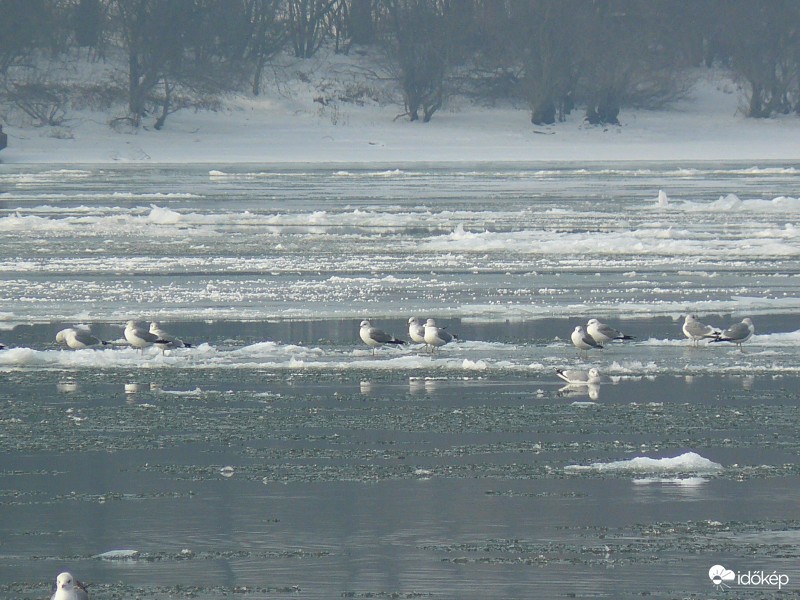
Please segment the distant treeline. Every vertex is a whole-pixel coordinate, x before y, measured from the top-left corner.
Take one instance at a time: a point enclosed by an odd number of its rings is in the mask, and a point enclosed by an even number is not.
[[[123,52],[127,66],[125,82],[96,82],[96,89],[85,91],[96,103],[115,92],[127,105],[126,121],[137,127],[149,115],[160,129],[169,114],[184,107],[212,107],[220,91],[249,89],[254,95],[262,92],[266,71],[279,53],[288,52],[301,59],[313,57],[322,47],[342,53],[357,52],[381,65],[401,89],[408,119],[429,121],[450,94],[459,93],[490,101],[510,98],[529,108],[533,124],[554,124],[574,110],[581,110],[589,124],[616,124],[621,109],[631,106],[654,107],[681,96],[688,68],[704,66],[728,67],[743,84],[747,116],[761,117],[800,112],[800,3],[796,0],[0,0],[0,100],[21,109],[41,124],[55,124],[62,118],[65,93],[40,67],[36,57],[62,55],[81,47],[96,60]]]

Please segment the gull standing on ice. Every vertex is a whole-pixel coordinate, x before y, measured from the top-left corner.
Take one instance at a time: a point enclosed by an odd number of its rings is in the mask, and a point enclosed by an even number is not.
[[[143,349],[154,344],[167,344],[168,342],[159,338],[158,336],[141,327],[135,321],[131,320],[127,322],[124,332],[124,336],[130,345],[141,350],[143,354]]]
[[[371,326],[370,321],[365,320],[360,323],[360,330],[359,334],[363,342],[372,348],[372,354],[375,355],[375,349],[385,344],[393,344],[398,345],[405,344],[406,342],[396,338],[392,335],[375,327]]]
[[[588,321],[586,331],[597,343],[603,344],[615,340],[630,340],[634,338],[632,336],[626,335],[608,325],[601,322],[593,318]]]
[[[416,343],[426,344],[424,337],[425,337],[425,326],[421,323],[419,318],[415,317],[410,317],[408,321],[408,328],[409,338]]]
[[[56,335],[56,342],[64,344],[70,348],[77,350],[100,345],[107,346],[109,342],[100,339],[91,334],[90,329],[74,328],[67,328],[59,331]]]
[[[568,370],[557,368],[556,370],[557,376],[571,385],[596,385],[601,383],[601,376],[597,368],[593,367],[587,371],[570,369]]]
[[[431,351],[450,342],[457,337],[447,332],[444,328],[436,326],[435,319],[428,318],[424,327],[424,339],[425,343],[431,347]]]
[[[703,323],[697,319],[695,315],[691,314],[687,314],[682,329],[685,336],[694,342],[694,346],[698,344],[699,340],[706,338],[710,339],[719,337],[722,332],[718,329]]]
[[[172,335],[160,328],[159,324],[156,322],[151,322],[149,326],[149,333],[150,333],[165,341],[166,343],[159,346],[163,351],[169,349],[180,348],[184,347],[189,348],[193,345],[184,341]]]
[[[586,329],[582,325],[577,325],[571,335],[571,341],[579,350],[585,352],[592,348],[596,348],[600,349],[604,347],[596,341],[592,336],[587,333]]]
[[[751,338],[754,333],[754,326],[751,318],[744,318],[741,322],[732,325],[720,333],[716,338],[711,340],[711,343],[718,342],[728,342],[735,343],[741,350],[742,344]]]
[[[88,593],[85,584],[78,581],[68,572],[63,572],[57,576],[55,590],[51,597],[51,600],[88,600]]]

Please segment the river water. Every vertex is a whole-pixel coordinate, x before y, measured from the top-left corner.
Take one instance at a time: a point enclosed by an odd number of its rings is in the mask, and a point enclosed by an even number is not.
[[[596,164],[572,165],[206,165],[0,166],[0,341],[8,347],[0,352],[0,597],[42,599],[63,569],[89,583],[92,600],[108,598],[464,598],[770,597],[778,588],[800,594],[800,435],[800,228],[800,164]],[[432,354],[413,344],[369,350],[357,336],[362,318],[405,339],[408,316],[433,317],[460,338]],[[740,349],[728,344],[690,343],[680,330],[687,311],[718,328],[751,316],[757,333]],[[121,331],[128,320],[158,321],[193,347],[141,353],[125,345]],[[582,356],[569,342],[571,330],[594,316],[635,337]],[[110,345],[76,352],[58,347],[57,330],[85,325]],[[599,386],[564,385],[554,370],[593,368],[604,376]],[[717,564],[731,572],[717,587],[708,573]]]

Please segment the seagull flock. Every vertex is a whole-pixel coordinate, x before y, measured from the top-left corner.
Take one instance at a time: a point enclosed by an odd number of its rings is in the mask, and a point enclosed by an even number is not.
[[[682,328],[683,333],[696,347],[703,338],[713,343],[720,342],[731,342],[741,349],[743,343],[750,339],[755,332],[751,318],[745,318],[742,322],[733,324],[724,330],[707,325],[699,321],[695,315],[689,314],[685,318]],[[602,349],[604,345],[614,341],[627,341],[635,338],[593,318],[585,325],[576,326],[571,335],[571,343],[583,354],[587,355],[590,349]],[[428,319],[423,326],[422,320],[412,316],[408,321],[408,336],[412,342],[423,344],[432,353],[437,348],[458,338],[437,325],[433,319]],[[376,349],[384,345],[404,345],[406,341],[372,325],[368,319],[360,323],[360,336],[363,342],[372,348],[373,356]],[[587,386],[591,388],[600,384],[602,380],[599,370],[594,367],[586,371],[571,369],[556,369],[557,376],[566,382],[568,386]]]
[[[131,320],[127,322],[123,332],[124,338],[129,345],[143,352],[145,348],[155,346],[163,352],[170,349],[188,347],[193,345],[184,341],[164,331],[157,322],[151,322],[148,330],[135,321]],[[112,342],[100,339],[92,334],[90,328],[83,326],[81,327],[71,327],[58,331],[55,338],[57,343],[63,344],[69,348],[75,350],[111,345]],[[0,349],[5,347],[0,343]]]
[[[700,322],[694,314],[687,314],[682,327],[683,333],[696,347],[702,339],[709,339],[709,343],[726,342],[734,343],[741,351],[742,344],[750,339],[755,331],[751,318],[745,318],[739,323],[734,323],[724,330]],[[585,327],[581,325],[576,326],[571,335],[571,341],[580,353],[588,355],[588,351],[592,349],[602,349],[605,344],[617,340],[632,340],[633,336],[626,335],[610,326],[592,318]],[[556,369],[556,374],[570,385],[591,387],[600,383],[601,379],[599,371],[595,367],[587,371]]]
[[[752,320],[746,317],[740,323],[734,323],[724,330],[703,323],[694,315],[688,313],[682,326],[683,333],[696,346],[704,339],[711,343],[724,342],[733,343],[739,348],[752,337],[755,331]],[[167,332],[156,322],[151,322],[148,329],[131,319],[124,328],[123,335],[126,343],[142,352],[153,345],[163,352],[177,348],[191,348],[192,344]],[[585,326],[577,325],[572,332],[570,338],[573,345],[584,355],[593,349],[601,349],[610,342],[633,340],[633,336],[627,335],[593,317]],[[410,317],[408,321],[408,336],[412,342],[423,345],[427,351],[434,353],[436,349],[456,340],[458,336],[437,325],[434,319],[429,318],[423,323],[418,317]],[[65,328],[58,331],[55,338],[57,342],[75,350],[105,346],[113,343],[93,335],[87,326]],[[372,349],[372,355],[380,347],[386,345],[404,346],[407,342],[375,326],[367,319],[360,322],[359,336],[364,343]],[[4,345],[0,343],[0,349],[5,349]]]
[[[732,324],[724,330],[702,323],[695,315],[687,314],[682,327],[683,334],[696,346],[704,339],[710,343],[727,342],[734,344],[741,350],[743,344],[754,335],[754,326],[751,318],[744,318],[741,322]],[[132,320],[127,322],[123,332],[124,339],[130,346],[139,350],[143,354],[145,349],[155,345],[162,353],[177,348],[192,348],[191,344],[163,330],[157,322],[151,322],[148,329]],[[587,357],[590,350],[599,349],[612,342],[633,340],[633,336],[628,335],[592,317],[585,326],[577,324],[569,338],[582,356]],[[425,350],[433,354],[437,349],[459,338],[438,325],[431,317],[423,323],[421,318],[411,317],[408,321],[408,336],[412,342],[424,345]],[[105,346],[112,344],[93,335],[87,326],[62,329],[56,335],[57,342],[75,350]],[[374,357],[377,349],[385,345],[401,346],[409,343],[373,325],[368,319],[360,322],[359,335],[364,344],[370,347]],[[594,390],[601,381],[601,376],[597,368],[592,367],[588,372],[575,369],[556,369],[556,375],[570,386],[584,386]],[[0,349],[6,347],[0,344]]]
[[[694,315],[688,314],[682,327],[684,335],[696,345],[703,339],[708,339],[712,342],[732,342],[740,348],[755,333],[752,319],[746,318],[740,323],[735,323],[723,330],[702,323]],[[614,341],[627,341],[635,338],[593,318],[587,322],[586,326],[580,325],[576,326],[571,335],[572,344],[581,352],[585,353],[592,349],[602,349],[604,345]],[[432,352],[437,348],[457,339],[455,335],[448,333],[445,328],[437,326],[434,319],[428,319],[423,326],[422,320],[412,316],[408,321],[408,335],[412,342],[422,344]],[[363,342],[372,348],[374,356],[376,348],[387,344],[398,345],[407,344],[405,340],[396,337],[392,334],[373,326],[369,320],[363,320],[360,325],[360,336]]]

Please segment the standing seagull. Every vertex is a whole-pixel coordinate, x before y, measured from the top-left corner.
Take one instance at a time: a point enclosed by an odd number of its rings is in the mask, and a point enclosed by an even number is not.
[[[78,581],[68,572],[62,572],[56,579],[55,590],[50,600],[88,600],[88,593],[85,584]]]
[[[131,320],[127,322],[124,332],[124,336],[130,345],[141,350],[143,354],[143,349],[154,344],[168,344],[168,340],[162,340],[156,335],[141,327],[134,321]]]
[[[419,318],[415,317],[410,317],[408,321],[408,331],[410,339],[414,342],[425,344],[425,326],[421,323]]]
[[[586,331],[597,343],[603,344],[615,340],[630,340],[634,338],[631,336],[622,334],[621,332],[593,318],[588,321]]]
[[[107,346],[109,342],[100,339],[92,335],[89,329],[73,328],[67,328],[58,332],[55,339],[58,343],[62,343],[72,349],[78,350],[100,345]]]
[[[432,353],[436,347],[442,346],[452,341],[452,340],[457,337],[449,333],[443,328],[436,326],[435,320],[428,318],[424,327],[424,339],[425,343],[431,347]]]
[[[687,314],[682,329],[685,336],[694,342],[694,346],[698,344],[699,340],[706,338],[718,338],[722,332],[718,329],[700,322],[694,314]]]
[[[360,336],[363,342],[372,348],[372,353],[374,357],[376,348],[386,344],[393,344],[398,345],[405,344],[406,342],[396,338],[392,335],[386,332],[372,326],[368,320],[363,320],[360,325]]]
[[[592,348],[596,348],[600,349],[604,347],[596,341],[592,336],[587,333],[586,329],[582,325],[577,325],[571,335],[571,341],[579,350],[585,352]]]
[[[712,343],[717,342],[728,342],[735,343],[741,351],[742,344],[751,338],[754,333],[754,326],[751,318],[744,318],[741,322],[732,325],[718,335],[715,339],[711,340]]]
[[[191,348],[192,344],[184,341],[168,333],[161,328],[157,322],[151,322],[149,326],[149,333],[150,333],[165,341],[166,343],[159,346],[162,352],[168,349],[180,348],[184,347]]]

